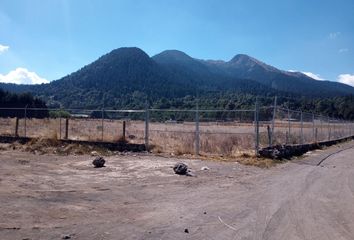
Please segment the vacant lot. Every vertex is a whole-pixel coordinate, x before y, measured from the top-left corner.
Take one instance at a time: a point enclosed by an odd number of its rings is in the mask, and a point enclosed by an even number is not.
[[[252,122],[216,122],[211,121],[209,122],[200,122],[199,128],[200,132],[200,140],[199,145],[201,154],[206,155],[221,155],[237,157],[245,153],[250,154],[254,154],[255,144],[255,127]],[[194,122],[185,122],[181,123],[173,122],[149,122],[149,144],[154,147],[153,151],[158,152],[172,153],[178,155],[195,153],[196,127]],[[338,123],[327,124],[320,122],[313,124],[310,122],[306,122],[302,125],[298,122],[290,122],[290,135],[289,132],[289,124],[285,121],[277,121],[275,125],[275,132],[274,143],[279,144],[283,144],[287,143],[294,144],[302,142],[301,136],[303,135],[303,142],[324,141],[330,138],[335,139],[350,135],[350,130],[347,125]],[[74,140],[97,141],[106,141],[115,142],[122,138],[123,134],[123,120],[95,119],[84,119],[74,118],[68,120],[68,138]],[[23,119],[18,119],[18,125],[17,132],[19,136],[42,137],[53,139],[64,139],[66,130],[65,119],[27,119],[26,124]],[[127,140],[132,143],[145,143],[145,125],[144,121],[132,120],[125,120],[125,135]],[[16,118],[0,118],[0,135],[15,135],[16,131]],[[260,147],[268,146],[268,138],[267,127],[272,125],[270,122],[260,122]]]
[[[352,202],[354,194],[354,162],[352,158],[354,142],[350,142],[321,151],[312,152],[308,157],[267,169],[244,166],[236,162],[219,162],[215,161],[166,158],[149,155],[120,155],[107,157],[107,168],[94,169],[91,164],[92,156],[76,156],[36,155],[16,150],[2,150],[0,157],[0,240],[25,239],[138,239],[289,239],[354,239],[354,206]],[[183,161],[191,167],[195,177],[176,176],[171,169],[175,162]],[[318,166],[316,165],[327,156],[330,156]],[[201,170],[206,165],[210,170]]]

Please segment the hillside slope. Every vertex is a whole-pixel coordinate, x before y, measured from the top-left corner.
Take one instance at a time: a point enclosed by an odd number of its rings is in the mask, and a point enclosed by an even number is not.
[[[303,74],[283,71],[262,62],[249,56],[242,54],[237,55],[228,62],[223,61],[203,60],[193,58],[182,52],[175,50],[168,50],[151,57],[139,48],[119,48],[101,57],[92,63],[87,65],[75,72],[60,79],[47,84],[28,86],[30,85],[0,84],[0,88],[16,92],[30,92],[46,100],[50,106],[56,106],[82,108],[100,108],[104,106],[113,108],[143,108],[147,99],[151,104],[158,102],[162,99],[181,99],[198,94],[206,97],[210,96],[214,99],[217,94],[233,94],[270,96],[279,95],[285,96],[332,97],[354,94],[354,88],[337,82],[317,81]]]

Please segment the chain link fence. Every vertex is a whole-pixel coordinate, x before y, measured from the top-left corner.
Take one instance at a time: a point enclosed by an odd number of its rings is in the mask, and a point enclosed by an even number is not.
[[[259,148],[280,144],[301,144],[340,139],[354,135],[354,123],[319,115],[274,106],[268,107],[261,107],[256,104],[254,109],[242,110],[217,109],[211,110],[196,109],[192,110],[151,109],[133,110],[116,110],[98,109],[94,110],[76,109],[0,108],[0,135],[21,137],[62,139],[97,142],[113,142],[126,141],[130,143],[144,144],[153,151],[159,153],[168,153],[178,155],[186,154],[235,156],[257,153]]]

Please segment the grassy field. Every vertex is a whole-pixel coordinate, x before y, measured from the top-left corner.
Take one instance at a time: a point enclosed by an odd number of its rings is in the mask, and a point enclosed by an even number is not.
[[[251,154],[254,152],[255,140],[255,129],[253,123],[225,122],[200,122],[199,126],[200,134],[200,144],[199,146],[201,155],[215,155],[236,156],[244,154]],[[157,153],[170,153],[175,155],[192,154],[195,152],[195,144],[196,136],[195,131],[196,127],[194,122],[173,123],[169,122],[149,122],[149,144],[153,147],[152,150]],[[297,122],[290,122],[290,135],[288,131],[289,126],[287,121],[276,121],[274,143],[277,144],[297,144],[302,142],[307,143],[318,141],[324,141],[330,139],[336,139],[350,134],[350,130],[347,125],[330,123],[332,124],[305,122],[302,126],[302,130],[303,134],[301,136],[301,124]],[[115,142],[121,139],[123,135],[123,120],[95,119],[74,118],[69,120],[68,131],[68,139],[76,140],[97,141],[104,141]],[[19,136],[23,136],[43,138],[60,139],[65,138],[65,119],[27,119],[25,123],[24,119],[18,119],[18,128],[17,132]],[[140,121],[126,120],[126,131],[125,135],[127,140],[132,143],[145,143],[145,121]],[[16,118],[0,118],[0,135],[9,135],[14,136],[16,131]],[[260,148],[269,145],[268,139],[267,126],[271,126],[269,122],[260,122]]]

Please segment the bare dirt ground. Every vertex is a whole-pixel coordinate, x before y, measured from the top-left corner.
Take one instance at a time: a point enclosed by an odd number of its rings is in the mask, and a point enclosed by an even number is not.
[[[236,162],[226,162],[167,158],[150,155],[120,155],[107,157],[107,168],[94,169],[91,164],[93,157],[87,155],[77,156],[73,155],[61,156],[50,154],[38,155],[17,150],[0,150],[0,240],[72,239],[224,239],[354,239],[354,141],[323,150],[313,152],[302,158],[266,169],[242,165]],[[192,177],[175,175],[171,167],[179,161],[186,162],[196,176]],[[204,166],[208,166],[210,170],[200,170]]]

